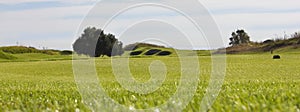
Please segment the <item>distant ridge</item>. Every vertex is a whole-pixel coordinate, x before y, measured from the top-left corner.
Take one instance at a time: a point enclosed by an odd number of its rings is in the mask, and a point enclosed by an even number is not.
[[[63,50],[65,51],[63,51],[50,49],[46,49],[42,50],[34,48],[34,47],[18,46],[3,46],[5,47],[0,47],[0,51],[5,52],[3,53],[13,54],[17,54],[32,53],[40,53],[50,55],[59,55],[57,54],[66,55],[71,55],[72,53],[72,51]]]
[[[264,40],[266,41],[260,43],[256,42],[254,42],[247,44],[243,44],[219,49],[215,52],[213,53],[218,54],[222,54],[224,53],[229,54],[233,54],[250,53],[263,53],[268,52],[272,53],[275,52],[280,51],[284,52],[295,51],[295,49],[298,49],[300,54],[300,35],[295,35],[294,37],[287,39],[268,40]]]
[[[130,44],[125,46],[124,49],[126,51],[130,51],[135,50],[142,47],[148,48],[146,47],[151,48],[167,48],[164,46],[158,45],[147,43],[133,43],[135,44]]]

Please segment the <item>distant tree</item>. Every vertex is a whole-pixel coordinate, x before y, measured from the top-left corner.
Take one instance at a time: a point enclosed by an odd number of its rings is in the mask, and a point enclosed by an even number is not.
[[[120,40],[119,42],[118,39],[116,39],[114,35],[110,34],[107,35],[102,32],[101,32],[100,36],[97,42],[96,50],[95,54],[96,52],[96,57],[98,57],[106,55],[110,57],[111,56],[122,55],[124,52],[123,47],[122,49],[123,44]]]
[[[239,39],[237,34],[234,32],[233,31],[231,35],[232,37],[230,39],[231,42],[229,44],[234,46],[240,44],[240,39]]]
[[[300,32],[296,32],[292,35],[290,36],[293,38],[300,38]]]
[[[300,44],[300,32],[296,32],[292,35],[292,39],[293,38],[299,39],[298,40],[297,44]]]
[[[78,54],[82,54],[91,56],[92,57],[98,57],[103,56],[105,55],[110,57],[111,56],[122,55],[124,52],[122,46],[123,46],[122,42],[115,38],[115,36],[111,34],[104,34],[104,31],[100,29],[88,27],[88,28],[85,29],[83,34],[74,42],[73,47],[74,51]]]
[[[73,51],[65,50],[61,51],[58,52],[62,55],[72,55],[73,53]]]
[[[238,37],[240,38],[241,42],[241,44],[248,43],[250,43],[250,36],[243,30],[237,30]]]
[[[250,36],[243,30],[237,30],[236,32],[232,32],[231,37],[229,40],[230,40],[230,41],[229,45],[236,46],[234,45],[245,44],[250,43]]]

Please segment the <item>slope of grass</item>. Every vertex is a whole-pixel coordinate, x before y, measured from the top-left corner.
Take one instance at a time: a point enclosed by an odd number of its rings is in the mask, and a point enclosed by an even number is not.
[[[0,59],[5,60],[10,60],[17,59],[17,57],[16,57],[11,54],[6,53],[0,50]]]
[[[278,53],[282,53],[295,54],[300,54],[300,45],[295,45],[297,46],[289,46],[277,49],[275,52]]]
[[[37,49],[32,47],[18,46],[8,46],[6,47],[0,47],[0,51],[1,50],[4,52],[13,54],[28,53],[38,53],[41,51]]]

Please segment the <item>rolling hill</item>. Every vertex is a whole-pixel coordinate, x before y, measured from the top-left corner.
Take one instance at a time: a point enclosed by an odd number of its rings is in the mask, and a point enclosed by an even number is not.
[[[0,47],[0,61],[3,62],[18,61],[16,62],[23,61],[46,61],[65,60],[70,60],[73,58],[71,57],[72,51],[63,50],[65,51],[56,50],[47,49],[49,50],[43,50],[37,49],[33,47],[19,46],[6,46],[4,47]]]
[[[264,41],[265,42],[258,43],[252,42],[248,44],[243,44],[219,49],[215,52],[213,53],[218,54],[224,53],[229,54],[246,54],[265,53],[300,53],[300,36],[295,36],[295,37],[287,39],[268,40]]]

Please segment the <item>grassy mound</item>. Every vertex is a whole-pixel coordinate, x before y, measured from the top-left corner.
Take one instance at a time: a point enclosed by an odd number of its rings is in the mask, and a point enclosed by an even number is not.
[[[151,49],[147,51],[144,55],[148,55],[148,56],[157,54],[158,53],[162,51],[163,50],[157,49]]]
[[[50,49],[44,50],[40,50],[33,47],[19,46],[8,46],[6,47],[0,47],[0,51],[1,50],[6,53],[14,54],[18,54],[33,53],[38,53],[50,55],[72,55],[73,52],[72,51],[64,50],[65,51],[55,50]]]
[[[144,52],[142,51],[133,51],[129,54],[132,56],[137,56],[142,54]]]
[[[131,44],[124,47],[125,52],[126,51],[129,51],[130,56],[168,56],[172,54],[173,54],[174,50],[172,48],[168,48],[166,47],[153,44],[145,43],[133,43],[135,44]]]
[[[171,49],[165,49],[167,48],[163,49],[156,49],[158,48],[153,49],[145,48],[141,49],[141,48],[134,51],[131,51],[130,54],[130,56],[168,56],[174,53],[172,51]]]
[[[73,52],[71,51],[66,50],[62,51],[58,50],[40,50],[33,47],[17,46],[10,46],[6,47],[0,47],[0,62],[4,62],[11,61],[15,62],[32,61],[47,61],[66,60],[71,60],[72,58],[71,56]]]
[[[17,59],[17,57],[16,57],[11,54],[6,53],[0,50],[0,59],[9,59],[7,60]]]
[[[40,53],[40,50],[37,49],[32,47],[18,46],[10,46],[6,47],[1,47],[0,50],[2,50],[4,52],[14,54],[30,53]]]
[[[140,48],[166,48],[166,47],[158,45],[146,43],[133,43],[135,44],[130,44],[125,46],[124,49],[126,51],[132,51],[136,50]]]
[[[211,56],[211,51],[209,50],[182,50],[170,48],[162,46],[150,44],[144,43],[134,43],[136,44],[131,44],[126,46],[124,49],[128,51],[130,56],[142,56],[140,57],[147,56],[178,56],[177,52],[181,52],[181,56],[192,56],[196,55],[201,56]],[[130,49],[132,50],[129,50]]]

